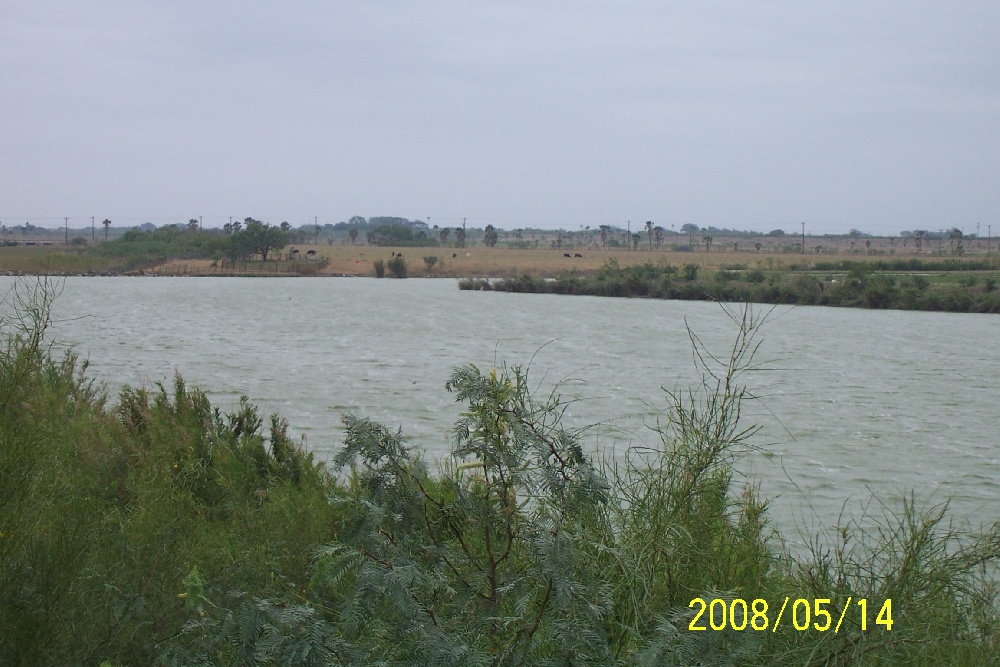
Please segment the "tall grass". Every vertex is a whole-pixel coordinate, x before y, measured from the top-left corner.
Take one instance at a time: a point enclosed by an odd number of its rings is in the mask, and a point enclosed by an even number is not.
[[[896,509],[879,504],[798,558],[785,552],[754,483],[736,483],[734,464],[752,443],[754,428],[741,423],[742,403],[752,398],[740,378],[754,367],[763,319],[751,310],[730,310],[738,333],[732,348],[716,356],[691,335],[703,382],[693,390],[666,394],[657,445],[605,462],[588,454],[581,433],[562,427],[564,404],[556,392],[539,401],[521,368],[457,368],[446,386],[466,408],[454,429],[452,455],[439,471],[430,468],[401,432],[350,414],[336,478],[291,440],[279,415],[264,418],[248,400],[226,415],[178,377],[170,387],[126,388],[111,400],[72,354],[56,359],[44,336],[54,287],[19,287],[4,303],[0,357],[0,655],[4,664],[223,665],[377,664],[546,665],[997,664],[998,623],[994,572],[1000,551],[1000,529],[968,534],[950,526],[944,507],[921,508],[915,499]],[[692,598],[767,599],[775,610],[783,598],[828,598],[834,611],[863,596],[870,606],[866,631],[852,612],[837,633],[808,630],[691,632]],[[894,624],[891,631],[874,623],[875,609],[891,598]]]

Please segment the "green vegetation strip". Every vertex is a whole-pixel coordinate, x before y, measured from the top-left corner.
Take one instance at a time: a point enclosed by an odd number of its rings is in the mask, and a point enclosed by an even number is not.
[[[439,471],[430,468],[399,431],[349,414],[344,445],[328,470],[292,441],[280,416],[264,419],[248,400],[226,415],[181,380],[152,390],[124,388],[113,401],[93,383],[72,354],[57,358],[44,335],[51,289],[20,284],[4,304],[0,345],[0,653],[4,664],[143,665],[883,665],[996,664],[1000,633],[992,574],[1000,554],[1000,527],[969,535],[951,529],[941,507],[922,510],[913,501],[842,526],[832,545],[814,541],[811,553],[796,558],[785,551],[753,483],[737,484],[733,467],[755,429],[741,426],[742,373],[752,367],[762,319],[748,309],[731,311],[738,334],[730,358],[719,360],[698,348],[705,380],[699,390],[668,395],[658,445],[607,462],[586,453],[579,433],[564,429],[557,395],[539,403],[521,369],[456,368],[445,387],[466,407],[453,432],[453,453]],[[694,597],[739,610],[738,600],[771,602],[768,631],[732,629],[747,620],[735,617],[719,630],[692,631]],[[802,630],[800,600],[839,621],[835,631]],[[891,631],[874,617],[891,600]],[[777,611],[785,598],[796,601],[778,629]],[[864,599],[871,616],[863,626],[857,600]],[[719,625],[711,614],[696,623]]]
[[[691,263],[680,268],[667,264],[655,265],[651,263],[622,267],[612,259],[591,276],[568,271],[551,280],[528,276],[498,281],[468,279],[460,282],[459,289],[623,297],[638,297],[685,300],[813,305],[887,309],[986,313],[1000,313],[1000,292],[996,289],[1000,273],[972,270],[969,263],[946,262],[926,264],[905,261],[873,264],[848,262],[838,262],[825,269],[813,271],[749,269],[706,271]],[[998,269],[996,262],[977,262],[971,266]],[[919,273],[911,269],[912,265],[919,266]]]

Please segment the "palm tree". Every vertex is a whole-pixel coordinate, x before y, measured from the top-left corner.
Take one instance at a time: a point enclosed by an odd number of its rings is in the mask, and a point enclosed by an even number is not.
[[[706,252],[709,252],[712,243],[714,239],[712,235],[704,235],[702,239],[706,246]]]
[[[649,245],[649,249],[652,250],[653,246],[653,225],[652,221],[647,220],[645,224],[645,228],[646,228]]]
[[[950,245],[950,251],[953,255],[955,252],[955,241],[957,240],[960,249],[963,236],[962,232],[957,228],[952,228],[949,232],[948,236]]]
[[[194,218],[190,218],[188,222],[188,227],[189,231],[193,232],[198,229],[198,220]]]
[[[661,246],[662,241],[664,232],[664,228],[660,226],[656,226],[654,229],[654,236],[655,246],[658,251]]]
[[[484,234],[484,242],[486,246],[491,248],[495,246],[497,242],[499,237],[497,232],[492,224],[488,224],[485,229]]]
[[[602,245],[602,249],[606,249],[606,245],[608,234],[610,230],[610,225],[600,225],[600,237]]]
[[[348,234],[351,245],[355,245],[358,235],[358,230],[355,228],[350,229]]]
[[[466,235],[464,228],[456,228],[456,240],[458,247],[464,247]]]
[[[446,245],[448,241],[448,238],[450,234],[450,228],[445,227],[440,230],[439,235],[440,241],[442,245]]]
[[[105,228],[105,240],[109,239],[108,238],[108,233],[111,222],[109,219],[102,220],[102,224]]]
[[[283,221],[280,225],[280,228],[282,231],[287,233],[290,229],[291,225],[287,221]]]

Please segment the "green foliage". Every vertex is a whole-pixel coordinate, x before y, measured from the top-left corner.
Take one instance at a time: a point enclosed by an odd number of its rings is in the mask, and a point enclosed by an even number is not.
[[[243,230],[234,234],[234,238],[242,236],[243,242],[252,254],[259,254],[265,262],[269,253],[273,250],[279,250],[287,245],[289,240],[289,233],[281,229],[251,218],[245,218]]]
[[[393,278],[407,278],[407,267],[404,258],[400,253],[392,257],[387,263],[387,267]]]
[[[428,271],[433,270],[434,266],[438,263],[438,256],[424,256],[423,260]]]
[[[106,659],[116,665],[151,664],[159,652],[157,642],[180,631],[188,617],[180,597],[200,579],[204,595],[213,599],[233,587],[250,587],[264,595],[278,596],[307,586],[311,546],[330,539],[335,508],[328,502],[333,482],[287,434],[284,422],[274,416],[269,433],[246,401],[237,412],[226,416],[211,407],[203,392],[189,388],[178,378],[171,390],[123,389],[118,407],[110,407],[104,393],[84,378],[74,355],[54,360],[44,339],[53,288],[48,282],[31,289],[19,283],[16,294],[3,304],[0,349],[0,651],[4,664],[95,664]]]
[[[201,259],[210,258],[219,253],[227,254],[227,237],[217,231],[198,231],[181,230],[174,226],[166,226],[152,231],[129,230],[117,238],[98,244],[93,251],[102,257],[113,259],[117,264],[113,270],[128,271],[155,265],[171,259]]]
[[[399,430],[353,415],[345,416],[346,442],[334,461],[343,474],[334,479],[292,440],[281,417],[264,418],[246,398],[228,415],[212,407],[205,394],[176,378],[171,387],[124,388],[114,404],[83,376],[73,355],[55,361],[44,336],[54,286],[45,282],[33,288],[20,284],[0,314],[0,649],[4,664],[223,665],[552,665],[995,664],[999,630],[995,574],[1000,554],[1000,527],[976,535],[958,532],[947,523],[943,506],[921,511],[912,499],[899,512],[883,506],[845,525],[801,559],[788,555],[767,523],[767,506],[752,483],[735,484],[734,463],[749,448],[755,428],[741,424],[745,373],[756,372],[762,318],[749,309],[727,310],[739,332],[728,354],[715,355],[690,332],[702,386],[666,392],[656,443],[604,461],[589,454],[581,432],[563,427],[564,403],[557,391],[538,402],[523,369],[458,367],[445,386],[465,408],[453,430],[453,448],[439,470],[431,470]],[[831,598],[831,610],[864,596],[870,605],[867,632],[853,619],[837,632],[690,632],[692,597],[715,598]],[[876,608],[892,598],[894,629],[874,627]]]
[[[431,237],[423,230],[415,230],[410,226],[399,224],[388,224],[379,226],[367,233],[367,240],[370,245],[385,247],[430,247],[439,245],[438,240]]]
[[[493,225],[489,224],[485,227],[484,234],[484,244],[488,247],[494,247],[499,239],[499,235]]]
[[[373,261],[373,268],[376,278],[383,278],[385,274],[385,264],[384,260],[379,259]]]
[[[464,281],[459,284],[459,289],[472,289],[627,297],[648,297],[669,299],[838,306],[885,309],[940,310],[961,312],[1000,313],[1000,299],[995,296],[995,279],[986,278],[982,288],[972,274],[963,275],[957,280],[939,276],[932,280],[922,274],[908,274],[900,277],[877,268],[877,264],[847,263],[847,275],[827,275],[824,280],[797,264],[797,270],[765,272],[758,268],[739,273],[731,270],[720,270],[710,274],[708,279],[698,279],[699,267],[695,263],[682,266],[683,281],[676,281],[677,268],[669,265],[655,266],[651,263],[622,267],[611,259],[591,277],[568,272],[553,280],[523,277],[496,282]]]

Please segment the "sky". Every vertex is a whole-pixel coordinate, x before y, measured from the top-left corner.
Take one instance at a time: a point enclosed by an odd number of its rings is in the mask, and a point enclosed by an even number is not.
[[[995,0],[814,0],[719,0],[301,1],[0,0],[0,223],[89,225],[91,215],[120,224],[183,222],[201,216],[206,227],[246,217],[298,225],[385,215],[429,221],[430,225],[565,228],[654,224],[679,230],[683,223],[761,231],[774,229],[892,234],[913,229],[1000,227],[1000,3]]]

